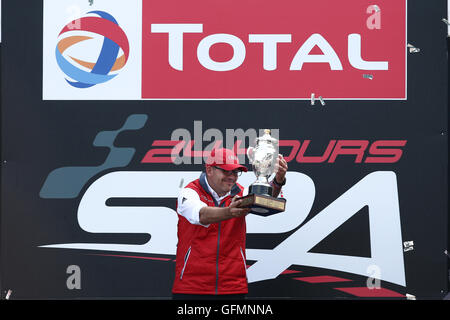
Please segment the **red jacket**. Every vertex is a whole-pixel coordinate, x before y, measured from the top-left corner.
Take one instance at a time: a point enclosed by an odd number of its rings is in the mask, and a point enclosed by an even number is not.
[[[178,215],[178,237],[175,278],[172,292],[188,294],[243,294],[248,292],[246,273],[245,243],[246,239],[246,228],[245,217],[234,218],[212,224],[208,227],[191,224],[184,216]],[[202,202],[210,206],[216,206],[227,207],[235,195],[242,196],[243,187],[237,184],[231,189],[231,195],[223,199],[221,203],[217,203],[209,192],[205,182],[206,177],[203,172],[200,178],[185,186],[192,189],[198,193]]]

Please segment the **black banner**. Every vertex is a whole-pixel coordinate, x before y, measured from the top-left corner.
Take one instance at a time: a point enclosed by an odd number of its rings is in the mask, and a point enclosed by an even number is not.
[[[1,299],[54,299],[97,298],[170,299],[175,267],[176,229],[176,197],[181,188],[200,174],[204,167],[203,153],[217,143],[233,147],[251,169],[244,152],[261,129],[270,128],[279,133],[280,151],[288,161],[289,169],[283,195],[287,200],[287,210],[267,220],[247,216],[247,258],[250,299],[442,299],[448,292],[448,141],[448,84],[447,29],[442,19],[446,14],[446,1],[440,0],[431,4],[418,1],[407,1],[406,89],[407,99],[328,99],[315,94],[314,101],[289,99],[122,99],[88,98],[46,99],[44,93],[52,92],[52,83],[42,79],[48,72],[47,60],[58,67],[53,47],[46,51],[47,34],[43,25],[50,22],[51,1],[2,1],[1,84],[2,98],[1,267]],[[376,82],[380,71],[360,71],[360,79]],[[104,2],[79,1],[93,10],[108,10]],[[385,28],[396,13],[387,11],[379,4]],[[72,81],[55,67],[62,77],[50,79],[62,87]],[[246,187],[256,179],[251,170],[240,178]],[[99,83],[96,88],[76,89],[81,94],[103,88]],[[325,15],[323,23],[325,29],[330,29]],[[56,25],[55,30],[59,33],[65,25]],[[172,162],[181,155],[181,164]]]

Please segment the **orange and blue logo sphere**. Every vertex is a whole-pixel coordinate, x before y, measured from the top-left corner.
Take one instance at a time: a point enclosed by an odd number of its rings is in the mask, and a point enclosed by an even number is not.
[[[58,36],[59,40],[56,49],[56,59],[60,68],[68,78],[65,80],[72,86],[78,88],[88,88],[108,81],[117,76],[116,72],[122,69],[127,63],[130,51],[128,39],[125,33],[112,15],[103,11],[92,11],[87,13],[92,16],[86,16],[68,23],[62,30]],[[92,34],[103,37],[103,43],[96,61],[87,61],[72,57],[66,58],[63,53],[74,45],[87,40],[93,39]],[[85,32],[87,35],[80,35],[80,32]],[[120,48],[123,53],[119,58]]]

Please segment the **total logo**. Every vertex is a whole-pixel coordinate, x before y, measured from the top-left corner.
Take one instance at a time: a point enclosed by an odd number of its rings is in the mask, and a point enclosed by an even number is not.
[[[74,20],[64,26],[58,36],[58,42],[55,51],[56,58],[58,65],[67,77],[66,82],[73,87],[80,88],[88,88],[111,80],[117,76],[119,71],[126,65],[130,52],[130,48],[127,36],[113,16],[107,12],[101,11],[89,11],[87,15],[79,19]],[[71,50],[76,53],[93,51],[94,44],[89,46],[88,42],[98,42],[102,41],[101,47],[91,56],[96,57],[94,61],[86,61],[84,57],[74,56],[69,52],[72,47],[79,46],[78,51]]]
[[[253,2],[243,2],[237,7],[224,10],[222,2],[205,0],[187,1],[128,0],[125,8],[121,0],[101,0],[90,3],[84,0],[74,0],[68,3],[58,0],[44,0],[43,100],[272,100],[310,100],[312,92],[329,100],[405,100],[407,91],[406,70],[407,55],[406,0],[393,1],[381,0],[377,4],[377,12],[372,12],[373,3],[369,0],[348,0],[345,5],[332,0],[305,3],[297,0],[283,0],[283,4],[270,2],[263,6],[254,6]],[[79,90],[93,87],[93,90]]]

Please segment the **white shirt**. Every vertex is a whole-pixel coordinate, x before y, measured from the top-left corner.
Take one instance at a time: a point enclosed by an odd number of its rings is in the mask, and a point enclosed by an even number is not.
[[[190,188],[183,188],[178,197],[178,202],[177,213],[186,218],[191,224],[200,225],[205,227],[209,227],[209,225],[204,225],[200,223],[199,216],[200,209],[208,205],[201,201],[199,196],[197,192]],[[208,183],[207,178],[205,178],[206,183],[209,192],[214,198],[217,203],[220,203],[225,197],[229,196],[231,192],[229,192],[225,195],[221,197],[212,189]],[[244,194],[248,194],[248,190],[246,187],[244,190]]]

